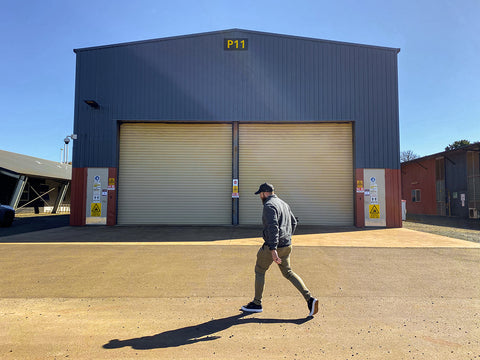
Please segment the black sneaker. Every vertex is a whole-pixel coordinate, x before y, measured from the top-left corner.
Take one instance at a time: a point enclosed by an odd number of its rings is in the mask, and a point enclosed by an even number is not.
[[[258,313],[263,311],[262,305],[258,305],[253,302],[250,302],[248,305],[244,306],[241,307],[241,310],[247,312],[253,312]]]
[[[315,315],[318,311],[318,300],[315,298],[311,297],[307,302],[308,307],[309,311],[310,311],[309,316],[311,316]]]

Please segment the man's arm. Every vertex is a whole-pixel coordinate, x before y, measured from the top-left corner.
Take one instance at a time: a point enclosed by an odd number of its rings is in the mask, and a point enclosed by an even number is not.
[[[263,216],[265,220],[266,224],[266,237],[265,241],[268,246],[270,250],[276,250],[279,240],[279,227],[277,213],[275,208],[269,206],[265,206],[263,210]]]
[[[280,264],[282,262],[278,255],[277,250],[276,251],[278,245],[279,239],[279,230],[278,219],[276,210],[272,207],[266,206],[263,211],[264,211],[264,216],[266,220],[267,224],[267,230],[266,228],[267,237],[266,242],[271,252],[272,258],[275,263]]]

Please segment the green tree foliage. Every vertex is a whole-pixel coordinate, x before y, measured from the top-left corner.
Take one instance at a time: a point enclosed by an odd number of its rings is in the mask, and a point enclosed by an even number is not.
[[[445,146],[445,151],[448,151],[455,150],[464,146],[469,145],[471,144],[469,140],[458,140],[451,144],[446,147]]]

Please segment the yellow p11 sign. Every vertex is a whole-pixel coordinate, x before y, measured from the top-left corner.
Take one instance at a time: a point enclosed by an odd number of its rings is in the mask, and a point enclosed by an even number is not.
[[[231,38],[227,39],[228,38],[224,39],[224,50],[231,51],[243,51],[248,50],[248,39],[246,38]]]

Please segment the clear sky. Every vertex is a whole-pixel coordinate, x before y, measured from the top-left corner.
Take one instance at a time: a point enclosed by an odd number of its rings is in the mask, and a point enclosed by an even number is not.
[[[235,28],[381,46],[401,48],[399,56],[400,140],[402,150],[412,150],[421,156],[443,151],[446,145],[462,139],[480,142],[480,0],[410,0],[396,1],[374,0],[296,0],[193,1],[125,0],[41,0],[10,1],[0,0],[0,149],[60,162],[64,138],[73,132],[75,65],[75,55],[72,49]]]

